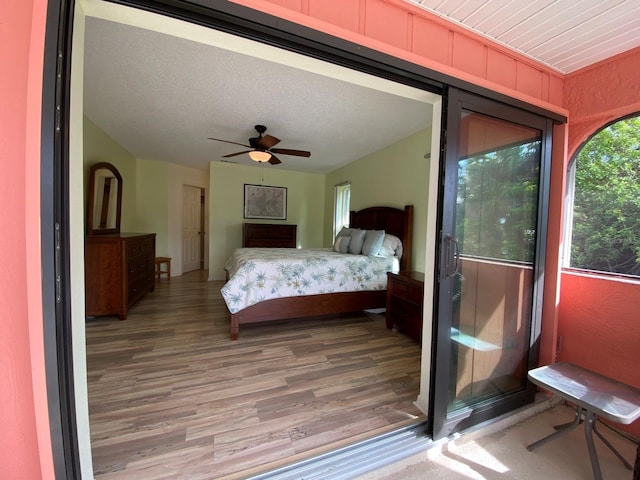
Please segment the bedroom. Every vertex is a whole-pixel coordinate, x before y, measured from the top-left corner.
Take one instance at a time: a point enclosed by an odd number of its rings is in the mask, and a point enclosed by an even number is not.
[[[99,77],[108,75],[102,68],[120,70],[112,65],[97,66],[94,57],[87,55],[83,61],[93,80],[85,80],[85,114],[83,118],[84,143],[83,147],[84,171],[95,161],[108,161],[119,167],[124,179],[122,231],[156,232],[156,254],[172,257],[172,270],[176,276],[181,274],[181,205],[182,184],[192,185],[204,189],[207,199],[208,237],[204,254],[209,273],[209,280],[221,280],[224,276],[223,264],[228,256],[241,242],[243,184],[248,183],[280,186],[288,188],[287,222],[298,224],[298,243],[304,247],[323,247],[332,243],[333,190],[335,185],[347,180],[351,181],[351,208],[356,210],[372,205],[388,205],[398,207],[408,204],[414,205],[413,269],[424,271],[427,250],[428,188],[432,135],[430,127],[432,104],[438,99],[433,94],[407,87],[395,87],[386,81],[372,90],[378,90],[383,87],[396,91],[401,106],[385,103],[388,114],[375,125],[387,126],[382,133],[373,129],[373,121],[364,128],[374,137],[363,140],[362,127],[353,126],[357,135],[347,132],[349,137],[356,136],[366,147],[365,153],[356,153],[353,162],[330,171],[294,171],[272,166],[257,167],[248,163],[233,164],[216,161],[221,155],[234,151],[233,147],[218,151],[205,137],[226,135],[207,128],[197,140],[204,144],[206,159],[203,168],[157,160],[154,155],[133,156],[92,120],[86,111],[97,112],[95,91]],[[322,170],[322,146],[314,148],[300,139],[298,144],[291,144],[283,130],[288,124],[280,118],[276,118],[267,125],[274,125],[272,133],[283,139],[282,146],[312,149],[312,158],[302,160]],[[413,130],[396,135],[396,140],[387,145],[385,139],[392,125],[402,123],[388,113],[397,109],[407,114],[412,107]],[[254,104],[243,124],[238,141],[250,133],[256,108]],[[87,39],[102,25],[88,14],[86,32]],[[320,114],[312,117],[308,138],[321,130]],[[110,97],[102,105],[117,106],[129,100]],[[122,26],[107,25],[112,29],[117,28],[122,35]],[[366,98],[354,102],[357,106],[366,102]],[[103,40],[100,44],[103,49],[109,43]],[[334,142],[333,149],[340,149],[339,143]],[[290,163],[287,156],[282,163]],[[371,145],[385,145],[380,148]]]
[[[434,299],[436,264],[442,274],[438,283],[440,332],[450,332],[450,335],[440,335],[437,340],[440,348],[438,354],[443,357],[435,362],[435,385],[456,382],[458,391],[442,388],[434,390],[435,402],[430,402],[432,329],[423,329],[422,381],[416,404],[434,419],[434,439],[513,409],[514,405],[533,401],[534,390],[523,374],[527,362],[533,364],[536,361],[536,349],[528,350],[531,339],[536,336],[542,299],[542,285],[529,280],[540,276],[544,267],[544,245],[538,239],[545,238],[547,205],[544,200],[549,183],[550,136],[553,117],[560,121],[564,117],[534,105],[528,107],[514,99],[512,106],[504,103],[504,96],[483,89],[468,91],[469,84],[439,75],[439,81],[429,79],[435,73],[405,62],[400,62],[402,70],[398,73],[396,60],[381,53],[383,59],[373,66],[365,62],[336,62],[363,71],[376,73],[377,77],[367,76],[367,92],[376,95],[376,101],[353,102],[355,95],[348,95],[330,109],[342,107],[342,116],[354,112],[367,114],[365,123],[339,123],[342,118],[332,118],[325,127],[339,127],[333,134],[314,135],[318,131],[315,120],[326,109],[325,103],[317,103],[318,98],[324,99],[312,87],[305,93],[311,94],[308,105],[301,111],[307,120],[307,133],[298,137],[272,132],[296,141],[285,146],[326,153],[318,156],[327,161],[345,162],[344,152],[347,148],[341,143],[337,151],[330,155],[323,149],[338,145],[335,139],[362,141],[369,150],[359,151],[351,160],[375,156],[387,143],[394,144],[403,157],[408,151],[397,145],[400,140],[426,129],[426,124],[419,122],[416,128],[389,140],[389,132],[397,131],[400,121],[416,111],[425,116],[426,108],[433,109],[431,133],[425,132],[431,138],[430,152],[425,149],[413,153],[415,159],[428,165],[428,189],[423,188],[427,181],[411,174],[411,184],[417,183],[414,191],[409,190],[410,182],[400,182],[402,187],[396,190],[404,200],[398,206],[408,202],[404,199],[414,194],[428,198],[426,211],[416,213],[418,219],[424,219],[425,229],[415,229],[415,252],[424,251],[423,261],[416,254],[415,261],[421,261],[423,269],[414,262],[416,270],[425,270],[424,298]],[[149,189],[162,185],[163,188],[154,191],[162,201],[148,200],[149,206],[175,203],[164,200],[164,185],[178,176],[167,172],[160,174],[152,168],[148,158],[161,159],[161,152],[173,152],[173,158],[193,159],[188,148],[204,143],[208,145],[203,160],[210,163],[214,148],[212,142],[203,142],[211,133],[211,124],[200,125],[185,132],[185,140],[169,139],[171,132],[191,120],[190,116],[178,115],[179,109],[171,110],[177,114],[171,117],[160,138],[145,138],[137,151],[134,147],[126,146],[130,150],[136,150],[136,158],[143,158],[135,169],[141,173],[140,181],[155,178],[155,183]],[[485,155],[489,163],[499,168],[496,171],[505,180],[504,184],[524,185],[522,179],[529,178],[526,197],[509,195],[502,201],[502,192],[495,188],[487,190],[486,203],[483,191],[469,192],[469,201],[475,198],[467,211],[478,219],[468,225],[474,230],[469,246],[483,246],[475,241],[487,235],[496,249],[486,253],[475,249],[470,262],[459,262],[461,252],[455,244],[456,209],[461,208],[459,218],[464,218],[465,201],[455,195],[458,176],[478,175],[476,179],[470,178],[473,189],[491,183],[493,176],[483,174],[489,171],[482,167]],[[240,221],[215,226],[215,211],[224,214],[229,210],[217,210],[218,205],[226,206],[234,201],[241,206],[241,186],[246,179],[229,177],[224,183],[224,188],[235,180],[238,186],[215,202],[211,197],[215,192],[209,191],[209,215],[211,228],[223,232],[222,241],[229,240],[234,249],[239,244]],[[124,112],[129,105],[116,104],[120,94],[139,86],[138,96],[142,97],[156,91],[152,81],[170,83],[172,71],[166,66],[184,60],[184,55],[175,55],[160,63],[162,72],[146,80],[123,82],[117,95],[113,94],[103,102],[104,108],[114,108]],[[361,170],[350,171],[345,176],[356,175],[364,179],[363,184],[375,199],[387,186],[388,180],[394,178],[395,169],[389,169],[388,161],[378,161],[373,167],[358,162],[354,165]],[[140,106],[133,112],[138,118],[138,125],[148,127],[145,113],[153,112],[153,120],[163,108],[172,106],[172,102],[187,102],[196,90],[185,86],[174,95],[160,96],[152,106]],[[460,139],[447,142],[446,164],[441,172],[440,165],[430,159],[444,158],[438,144],[442,133],[440,124],[440,99],[430,91],[448,92],[446,130],[450,139]],[[253,82],[253,94],[246,94],[241,99],[253,105],[262,91],[260,72],[272,74],[263,63],[253,69],[256,60],[249,62],[249,71],[246,75]],[[89,109],[82,109],[82,92],[73,89],[71,138],[76,138],[82,128],[83,116]],[[91,23],[82,21],[90,17],[104,18],[104,5],[99,2],[86,2],[86,17],[84,15],[74,31],[83,31]],[[216,267],[215,254],[222,260],[229,254],[209,237],[209,275],[222,271]],[[126,67],[133,70],[147,61],[144,55],[141,61],[125,67],[102,70],[102,78],[126,78]],[[84,320],[82,318],[83,306],[80,298],[73,295],[79,338],[83,338]],[[468,403],[448,402],[448,391],[471,397],[469,400],[481,408],[459,407]],[[324,204],[330,202],[334,185],[345,181],[344,175],[324,184]],[[279,179],[268,178],[266,172],[279,171],[266,168],[255,174],[256,183],[274,184]],[[157,51],[165,51],[164,37],[158,35],[151,46],[143,54],[151,56],[157,46]],[[457,281],[456,269],[469,267],[470,281],[463,285]],[[72,145],[71,164],[80,165],[83,150],[76,145]],[[340,81],[344,82],[346,76],[353,83],[353,71],[337,66]],[[241,142],[250,135],[250,126],[241,137],[217,133],[221,127],[217,124],[215,136],[238,139]],[[423,317],[436,320],[432,308],[433,302],[424,302]],[[506,156],[517,168],[520,164],[524,170],[500,167],[500,161]],[[463,373],[476,371],[475,367],[467,363],[485,358],[484,364],[471,377]],[[307,210],[295,222],[302,226],[314,216]],[[305,71],[288,69],[287,79],[297,74],[308,75],[309,61],[305,65]],[[323,245],[330,245],[331,231],[325,220]],[[156,230],[163,234],[170,220],[161,213],[162,220]],[[293,189],[304,182],[289,179],[291,187],[283,181],[276,185]],[[82,84],[82,71],[73,71],[74,86]],[[390,96],[403,104],[395,109],[384,102]],[[210,81],[203,81],[197,86],[211,94]],[[245,165],[216,164],[241,172]],[[510,210],[517,209],[516,222],[507,222]],[[487,335],[487,341],[476,343],[476,330],[482,335]],[[468,325],[463,326],[469,333],[459,330],[462,312]],[[81,204],[78,193],[80,190],[72,191],[77,209]],[[74,217],[77,223],[74,232],[82,231],[80,216]],[[331,210],[312,212],[327,219]],[[462,304],[453,291],[464,289]],[[99,81],[85,83],[86,91],[99,84]],[[514,350],[511,357],[501,355],[504,344],[505,350]],[[215,180],[210,166],[210,180],[208,185],[211,190]],[[314,35],[309,31],[299,32],[301,39]],[[79,356],[77,372],[82,374],[84,366]],[[383,112],[369,109],[379,104],[385,107]],[[256,124],[255,118],[245,118],[242,123]],[[438,219],[442,219],[442,235],[438,234]],[[238,41],[228,42],[227,49],[235,48]],[[82,46],[73,50],[76,56],[82,55]],[[404,86],[380,78],[401,80]],[[384,178],[371,173],[377,170],[384,172]],[[325,72],[321,83],[331,83]],[[299,160],[303,166],[305,159],[286,159],[293,165],[295,160]],[[81,272],[81,261],[71,266]],[[491,262],[482,261],[482,256],[497,259]],[[355,76],[356,85],[363,80],[360,74]],[[126,23],[133,20],[131,16],[119,20]],[[136,192],[136,198],[141,198],[144,188]],[[436,248],[437,239],[441,235],[443,243]],[[439,251],[438,261],[429,253]],[[277,127],[278,133],[287,128],[285,124]],[[82,59],[74,59],[74,65],[82,65]],[[282,57],[291,57],[276,50],[281,61]],[[138,98],[130,98],[130,105],[135,105]],[[501,377],[499,383],[494,383],[492,376]],[[209,108],[204,113],[210,115],[216,110]],[[231,111],[240,111],[236,102]],[[515,369],[508,365],[516,358]],[[225,98],[216,90],[215,98]],[[102,125],[112,136],[112,128]],[[510,248],[500,249],[500,241]],[[460,352],[460,358],[447,358]],[[371,127],[383,125],[385,128],[377,130]],[[510,191],[519,195],[520,187]],[[528,232],[525,239],[520,236],[522,231]],[[76,187],[83,181],[74,178]],[[241,36],[244,30],[232,30]],[[228,156],[229,150],[217,153]],[[93,73],[95,65],[86,68]],[[507,226],[494,228],[491,226],[498,224]],[[88,103],[93,96],[84,96]],[[305,172],[306,175],[326,172]],[[307,115],[306,108],[315,113]],[[115,122],[115,125],[125,125],[124,122]],[[483,220],[486,211],[490,218]],[[256,54],[264,58],[264,51]],[[440,175],[444,177],[442,184],[439,182]],[[514,335],[519,341],[510,341]],[[234,89],[237,82],[231,79]],[[206,30],[207,35],[212,35],[211,30]],[[265,47],[273,54],[272,47]],[[126,48],[118,56],[124,56]],[[376,56],[376,51],[367,54]],[[298,204],[309,206],[303,201]],[[163,17],[160,23],[168,21]],[[305,125],[301,120],[295,123]],[[540,72],[542,79],[546,73]]]

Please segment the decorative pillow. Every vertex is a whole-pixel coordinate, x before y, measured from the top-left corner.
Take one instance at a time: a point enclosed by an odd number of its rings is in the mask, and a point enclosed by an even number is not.
[[[334,246],[333,249],[335,252],[342,253],[348,253],[349,243],[350,245],[351,237],[349,236],[337,236],[335,240]]]
[[[336,236],[337,237],[350,237],[351,233],[354,229],[353,229],[346,227],[342,227],[341,229]]]
[[[354,254],[361,254],[365,236],[366,231],[358,229],[352,229],[351,234],[351,240],[349,246],[349,253]]]
[[[384,230],[366,230],[365,237],[362,248],[362,255],[372,256],[377,255],[382,245],[384,238],[385,234]]]
[[[400,259],[403,253],[402,243],[400,239],[393,235],[389,234],[385,234],[383,240],[382,245],[377,255],[385,257],[394,256]]]

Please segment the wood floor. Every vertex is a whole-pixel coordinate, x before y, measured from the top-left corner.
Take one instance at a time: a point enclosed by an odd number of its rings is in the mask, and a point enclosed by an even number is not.
[[[239,341],[229,341],[229,318],[219,291],[223,282],[206,282],[206,272],[199,271],[156,282],[156,289],[132,308],[126,321],[111,317],[88,319],[86,328],[89,404],[93,460],[95,479],[204,479],[239,478],[331,448],[425,418],[413,404],[419,392],[420,346],[408,337],[385,329],[383,315],[366,313],[265,324],[241,326]]]

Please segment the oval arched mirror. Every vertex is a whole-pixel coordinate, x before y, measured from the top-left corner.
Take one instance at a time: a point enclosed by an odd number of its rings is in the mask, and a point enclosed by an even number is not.
[[[88,196],[87,197],[87,235],[94,235],[120,233],[121,206],[122,200],[122,178],[116,167],[106,162],[101,162],[91,166],[90,170]]]

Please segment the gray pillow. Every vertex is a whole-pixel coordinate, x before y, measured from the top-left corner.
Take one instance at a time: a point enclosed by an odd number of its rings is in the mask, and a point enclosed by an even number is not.
[[[361,254],[365,236],[365,230],[356,229],[352,229],[351,234],[351,240],[349,246],[349,253],[354,254]]]
[[[372,256],[377,255],[381,248],[384,238],[385,233],[384,230],[366,230],[365,236],[362,248],[362,255]]]
[[[337,236],[334,245],[333,249],[335,252],[342,253],[348,253],[349,243],[350,245],[351,237],[349,236]]]
[[[351,233],[354,229],[353,229],[346,227],[342,227],[341,229],[336,236],[337,237],[350,237]]]

